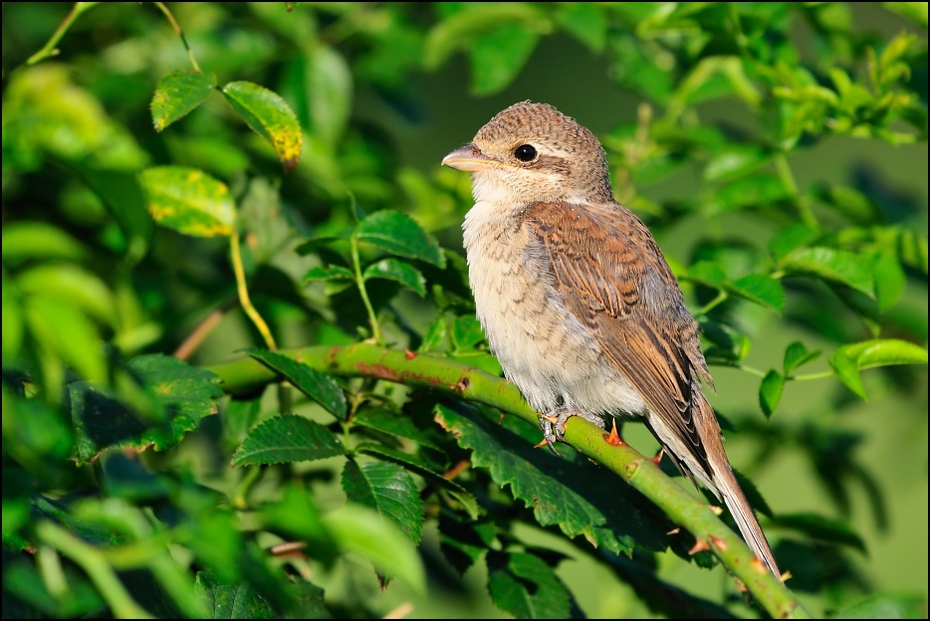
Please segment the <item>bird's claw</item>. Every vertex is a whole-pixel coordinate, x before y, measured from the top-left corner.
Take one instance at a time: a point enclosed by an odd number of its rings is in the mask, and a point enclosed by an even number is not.
[[[567,421],[573,414],[563,409],[558,409],[552,413],[539,415],[539,424],[545,439],[536,446],[548,445],[549,448],[555,455],[560,456],[554,445],[557,442],[565,442],[564,437],[565,425]]]

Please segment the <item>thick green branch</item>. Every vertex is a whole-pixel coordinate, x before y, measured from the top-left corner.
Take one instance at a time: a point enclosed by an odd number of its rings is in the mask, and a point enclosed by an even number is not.
[[[806,612],[790,591],[760,563],[738,535],[728,528],[706,503],[700,502],[665,474],[649,459],[640,454],[628,445],[614,446],[604,440],[605,431],[575,416],[566,425],[565,440],[569,445],[620,476],[658,506],[675,522],[685,528],[708,547],[775,618],[809,618]],[[320,371],[346,377],[371,377],[412,386],[428,388],[493,407],[537,425],[537,413],[531,409],[513,384],[485,372],[445,358],[409,353],[360,343],[345,347],[310,347],[279,352]],[[248,393],[278,379],[275,373],[254,359],[248,358],[209,368],[223,380],[225,390],[231,394]]]

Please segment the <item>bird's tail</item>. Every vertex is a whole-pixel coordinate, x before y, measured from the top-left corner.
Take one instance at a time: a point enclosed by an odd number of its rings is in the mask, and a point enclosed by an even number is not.
[[[710,477],[713,485],[732,515],[743,538],[753,551],[777,578],[781,575],[765,535],[746,497],[735,476],[723,447],[720,428],[712,408],[701,394],[695,406],[705,408],[704,415],[695,416],[695,422],[699,427],[698,432],[703,442],[707,458],[706,462],[710,469]]]

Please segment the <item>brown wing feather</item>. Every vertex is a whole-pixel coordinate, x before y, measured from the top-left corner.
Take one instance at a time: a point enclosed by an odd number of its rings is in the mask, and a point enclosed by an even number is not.
[[[693,419],[693,390],[697,389],[695,367],[704,370],[703,358],[697,366],[692,358],[699,353],[695,323],[684,307],[679,288],[652,236],[638,218],[621,205],[581,206],[564,203],[539,203],[528,209],[525,219],[544,249],[563,300],[575,317],[593,330],[605,353],[641,393],[653,412],[678,433],[710,478],[710,471],[705,450]],[[655,289],[642,296],[645,286]]]

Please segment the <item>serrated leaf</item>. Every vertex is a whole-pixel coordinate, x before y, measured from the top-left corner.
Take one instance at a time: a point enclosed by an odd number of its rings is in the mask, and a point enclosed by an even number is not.
[[[324,516],[324,524],[333,534],[341,549],[347,552],[356,554],[369,561],[384,574],[404,580],[411,589],[420,595],[426,593],[426,580],[423,566],[415,546],[399,527],[391,521],[382,519],[378,513],[371,509],[355,504],[349,504]]]
[[[777,280],[765,274],[749,274],[731,283],[728,289],[740,296],[757,304],[771,308],[779,313],[783,312],[785,304],[785,294],[782,284]]]
[[[426,284],[425,279],[419,271],[408,263],[392,258],[386,258],[367,266],[363,274],[365,280],[376,278],[391,280],[399,283],[417,294],[422,298],[426,296]]]
[[[344,449],[340,439],[325,427],[302,416],[283,414],[269,419],[263,422],[250,432],[232,458],[231,464],[235,466],[259,464],[271,464],[315,460],[344,454]]]
[[[423,521],[423,509],[417,486],[409,473],[398,465],[386,462],[369,462],[361,465],[350,459],[346,463],[342,473],[342,488],[349,500],[376,510],[384,518],[393,520],[415,544],[419,543]]]
[[[269,368],[281,374],[298,389],[316,402],[339,419],[344,420],[346,416],[347,406],[345,395],[338,383],[332,378],[286,356],[266,350],[253,349],[245,352],[251,357],[257,360]]]
[[[788,274],[809,275],[848,286],[874,298],[874,282],[870,266],[863,256],[844,250],[821,246],[795,249],[779,262],[779,266]]]
[[[784,386],[784,377],[775,370],[770,370],[765,376],[760,384],[759,393],[759,402],[762,410],[766,417],[770,417],[777,408],[781,398]]]
[[[441,315],[435,318],[423,336],[422,342],[417,352],[424,353],[440,348],[445,344],[447,333],[447,328],[445,318]]]
[[[202,602],[206,611],[206,618],[213,619],[269,619],[278,617],[265,601],[248,582],[240,582],[233,584],[221,583],[216,576],[210,572],[201,571],[196,573],[195,584],[195,592]]]
[[[828,518],[812,513],[796,513],[794,514],[780,514],[775,521],[779,527],[795,530],[804,534],[808,537],[831,543],[837,543],[850,546],[866,554],[866,545],[861,537],[855,533],[847,522]]]
[[[226,185],[200,170],[177,166],[163,166],[146,169],[140,175],[140,181],[147,197],[148,210],[156,222],[182,233],[202,237],[234,235],[237,219],[235,206]]]
[[[569,618],[570,608],[570,598],[568,590],[552,569],[537,556],[525,553],[510,553],[491,551],[488,555],[488,587],[492,600],[498,608],[518,618],[530,619],[551,618]]]
[[[380,444],[365,442],[356,447],[356,452],[392,462],[397,464],[420,475],[432,484],[442,488],[461,503],[463,507],[473,518],[477,516],[479,511],[477,501],[464,487],[434,471],[423,461],[416,456],[393,449]]]
[[[160,132],[170,124],[182,118],[195,109],[208,97],[215,87],[215,82],[199,70],[187,69],[180,69],[169,73],[161,78],[152,99],[150,106],[155,131]]]
[[[295,114],[284,100],[279,95],[268,89],[250,82],[239,81],[228,84],[221,90],[233,108],[252,129],[271,144],[286,173],[295,168],[301,156],[303,140],[299,123]]]
[[[505,419],[503,426],[490,423],[486,417],[468,407],[460,406],[457,411],[441,405],[435,411],[436,420],[455,437],[459,445],[472,451],[472,466],[488,469],[493,481],[503,488],[509,487],[513,496],[531,509],[537,522],[544,527],[555,525],[568,537],[583,536],[594,545],[618,553],[629,554],[637,545],[652,550],[665,550],[671,541],[667,534],[669,523],[667,517],[627,486],[618,485],[616,477],[575,455],[558,458],[532,448],[535,441],[516,435],[515,429],[528,434],[539,435],[521,421],[515,419],[510,430],[510,419]]]
[[[303,282],[314,281],[352,281],[355,277],[354,273],[349,269],[342,266],[334,265],[328,265],[324,266],[319,266],[309,269],[303,278]]]
[[[818,350],[813,351],[809,351],[803,343],[795,341],[791,343],[785,350],[783,366],[783,372],[786,377],[793,371],[801,366],[814,360],[820,356],[822,352]]]
[[[217,377],[211,372],[193,367],[171,356],[159,355],[145,355],[133,359],[127,366],[142,388],[150,394],[161,410],[156,417],[149,413],[136,411],[123,401],[86,382],[74,382],[68,385],[70,408],[76,436],[75,445],[75,459],[79,465],[93,461],[105,449],[129,449],[140,452],[150,446],[159,452],[172,448],[189,432],[198,429],[203,418],[217,412],[215,400],[224,394],[217,384]]]
[[[422,229],[417,222],[405,214],[390,210],[381,210],[366,217],[358,225],[353,234],[358,240],[373,244],[395,255],[422,260],[440,267],[444,267],[445,261],[437,241]]]

